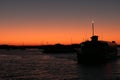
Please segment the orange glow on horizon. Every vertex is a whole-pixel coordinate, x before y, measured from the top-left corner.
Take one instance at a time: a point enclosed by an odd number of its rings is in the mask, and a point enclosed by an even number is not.
[[[55,22],[51,23],[49,22],[43,23],[33,22],[31,25],[30,22],[31,22],[30,20],[28,24],[27,22],[20,24],[22,23],[11,23],[5,24],[5,22],[1,24],[0,25],[1,26],[5,27],[1,29],[0,30],[0,35],[1,33],[0,40],[0,44],[24,45],[34,45],[53,44],[60,43],[62,44],[81,43],[82,41],[89,40],[92,34],[91,31],[91,27],[90,23],[82,23],[74,21],[60,22]],[[102,24],[98,23],[100,24],[95,24],[95,34],[98,35],[101,40],[111,41],[115,40],[119,45],[120,43],[120,38],[116,35],[120,34],[120,32],[118,31],[113,31],[112,27],[115,26],[119,26],[120,24],[114,25],[115,24],[111,25],[110,23],[110,25],[104,23]],[[120,28],[115,27],[117,28],[114,30],[120,30]],[[109,25],[109,29],[108,28]],[[73,23],[70,23],[71,22]]]

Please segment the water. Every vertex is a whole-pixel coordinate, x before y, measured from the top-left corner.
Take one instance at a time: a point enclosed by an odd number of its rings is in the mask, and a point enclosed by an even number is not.
[[[80,64],[78,65],[76,60],[76,56],[73,52],[73,54],[44,54],[39,51],[41,50],[7,50],[9,51],[4,50],[0,50],[0,80],[120,80],[120,59],[105,64],[95,65],[84,65]],[[8,55],[11,54],[13,55]]]

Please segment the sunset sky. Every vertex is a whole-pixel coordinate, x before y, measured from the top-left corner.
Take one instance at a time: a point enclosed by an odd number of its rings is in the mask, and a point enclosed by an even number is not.
[[[95,34],[98,35],[101,40],[105,40],[110,41],[114,40],[118,43],[120,44],[120,0],[0,0],[0,44],[24,45],[33,45],[50,44],[54,44],[59,43],[64,44],[79,43],[83,41],[87,40],[91,37],[92,33],[91,29],[91,22],[93,18],[95,22]]]

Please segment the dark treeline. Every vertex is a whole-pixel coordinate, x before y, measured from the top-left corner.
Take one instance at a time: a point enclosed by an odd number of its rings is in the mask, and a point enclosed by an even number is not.
[[[66,45],[60,44],[56,44],[54,45],[45,45],[31,46],[24,46],[26,45],[22,46],[8,45],[0,45],[0,49],[14,50],[15,49],[25,50],[28,49],[42,49],[44,53],[62,53],[62,52],[66,53],[75,52],[75,48],[80,48],[80,44],[76,44]]]

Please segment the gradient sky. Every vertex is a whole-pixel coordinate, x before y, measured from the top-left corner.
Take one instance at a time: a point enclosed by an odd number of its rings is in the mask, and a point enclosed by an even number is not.
[[[110,41],[114,40],[118,43],[120,43],[120,0],[0,0],[0,44],[4,44],[23,45],[30,45],[49,44],[53,44],[60,43],[64,44],[79,43],[82,41],[88,40],[92,34],[91,29],[91,20],[94,19],[95,23],[95,34],[99,36],[100,39]]]

